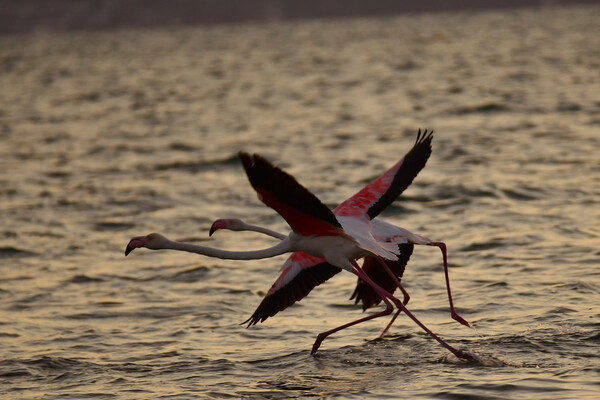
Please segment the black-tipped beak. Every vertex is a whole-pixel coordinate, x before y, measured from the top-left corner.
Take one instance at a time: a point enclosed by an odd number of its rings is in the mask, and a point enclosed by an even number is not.
[[[133,237],[127,245],[125,251],[125,256],[126,256],[130,253],[136,248],[141,247],[143,247],[144,243],[143,237]]]
[[[213,226],[212,225],[209,231],[209,237],[213,235],[213,233],[217,230],[214,227],[214,223]]]
[[[130,247],[131,241],[127,246],[125,250],[125,256],[126,256],[135,248]]]

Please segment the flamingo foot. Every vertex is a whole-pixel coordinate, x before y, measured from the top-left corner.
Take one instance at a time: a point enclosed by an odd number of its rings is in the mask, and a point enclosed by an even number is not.
[[[384,338],[386,335],[388,331],[390,326],[391,326],[391,322],[380,334],[378,337],[380,339]]]
[[[470,327],[470,325],[468,321],[467,321],[455,312],[451,312],[453,313],[451,315],[453,319],[465,326]]]
[[[462,359],[467,360],[473,360],[474,358],[473,356],[460,350],[456,350],[456,353],[454,353],[455,356]]]
[[[318,335],[315,341],[311,350],[311,355],[315,353],[316,353],[326,336],[322,333]]]

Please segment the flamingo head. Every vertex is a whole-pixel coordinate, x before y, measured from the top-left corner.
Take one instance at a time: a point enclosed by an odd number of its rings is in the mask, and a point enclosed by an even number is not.
[[[209,233],[210,237],[216,231],[220,229],[226,229],[234,231],[240,231],[245,229],[246,224],[242,220],[233,218],[235,219],[218,219],[214,221],[211,227]]]
[[[135,249],[143,247],[154,250],[158,249],[163,248],[163,244],[166,240],[165,237],[157,233],[152,233],[145,236],[141,236],[135,237],[131,239],[126,247],[125,252],[125,256]]]

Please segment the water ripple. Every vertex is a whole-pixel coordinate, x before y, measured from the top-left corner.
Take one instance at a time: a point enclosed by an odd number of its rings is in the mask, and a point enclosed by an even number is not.
[[[598,5],[583,7],[541,7],[518,10],[238,25],[0,37],[0,209],[3,225],[0,250],[0,393],[11,398],[368,398],[577,399],[598,397],[598,295],[600,288],[598,231],[599,65]],[[217,248],[248,250],[272,246],[275,240],[256,233],[223,231],[209,238],[206,232],[215,218],[237,217],[284,232],[290,231],[285,221],[257,199],[236,156],[240,150],[260,153],[292,174],[332,208],[396,162],[410,147],[419,126],[435,130],[432,155],[411,186],[380,218],[448,244],[449,275],[454,304],[473,330],[451,320],[440,252],[428,246],[415,249],[403,279],[414,315],[449,344],[475,355],[475,361],[460,362],[401,313],[385,338],[377,339],[391,317],[372,320],[334,333],[314,356],[309,352],[317,334],[370,314],[347,300],[357,280],[344,272],[313,290],[307,298],[250,330],[238,324],[254,311],[275,280],[285,257],[252,261],[218,260],[181,252],[138,250],[125,258],[122,250],[131,237],[155,232]]]

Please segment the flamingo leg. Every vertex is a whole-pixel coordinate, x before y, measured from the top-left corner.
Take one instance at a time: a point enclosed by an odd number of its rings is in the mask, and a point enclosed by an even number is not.
[[[451,313],[451,317],[458,322],[466,326],[470,326],[468,322],[463,318],[455,311],[451,294],[448,269],[447,258],[447,252],[445,243],[441,242],[432,242],[428,245],[436,246],[441,250],[443,258],[445,277],[448,296]]]
[[[403,294],[403,304],[405,305],[409,302],[410,298],[410,296],[406,290],[405,290],[400,281],[389,267],[381,257],[377,257],[378,262],[381,264],[384,269],[390,276],[399,289],[400,289]]]
[[[401,301],[382,288],[371,280],[366,273],[363,272],[357,264],[353,261],[354,269],[352,272],[371,286],[382,299],[388,298],[391,301],[427,333],[445,348],[459,358],[468,359],[472,359],[472,356],[455,349],[436,335],[422,323],[409,311],[406,308]],[[336,329],[320,334],[314,344],[311,354],[317,351],[318,348],[325,337],[344,328],[373,318],[366,317]],[[390,303],[386,300],[386,304]]]
[[[379,295],[388,296],[389,299],[410,318],[430,336],[437,341],[441,345],[456,356],[456,357],[466,359],[470,359],[474,358],[470,355],[455,349],[435,334],[415,317],[399,300],[373,282],[363,271],[359,269],[357,275],[364,280],[374,288]]]
[[[394,308],[391,303],[386,296],[379,293],[386,305],[386,309],[378,313],[373,314],[368,316],[345,324],[333,329],[320,333],[317,337],[312,347],[311,354],[313,354],[317,351],[324,339],[334,333],[351,326],[373,319],[387,315],[391,314]],[[366,276],[358,266],[356,263],[353,263],[356,268]],[[358,272],[352,271],[355,275],[360,276]]]
[[[397,311],[394,315],[391,320],[385,328],[381,333],[379,337],[379,338],[383,338],[387,333],[389,329],[393,324],[398,316],[401,312],[403,310],[397,310]]]
[[[378,257],[379,262],[390,276],[392,279],[402,292],[404,296],[403,300],[403,304],[406,305],[410,299],[409,295],[402,285],[400,281],[391,270],[384,260]],[[381,338],[385,336],[390,328],[393,324],[398,316],[402,311],[401,309],[398,309],[394,316],[385,328],[381,333],[379,337]]]
[[[324,339],[328,336],[343,329],[365,321],[391,314],[393,307],[385,294],[377,292],[386,305],[386,309],[384,311],[359,319],[322,333],[318,335],[312,349],[311,354],[315,353]],[[410,296],[390,269],[389,267],[381,258],[377,257],[379,261],[393,278],[397,286],[399,287],[403,294],[403,304],[405,305],[410,301]],[[383,337],[389,328],[394,322],[401,310],[398,310],[391,321],[386,328],[379,336]],[[364,274],[361,268],[358,269]],[[354,263],[357,269],[358,265]]]
[[[410,295],[408,293],[401,284],[399,280],[398,281],[398,286],[401,291],[403,294],[403,304],[406,305],[407,305],[410,299]]]

